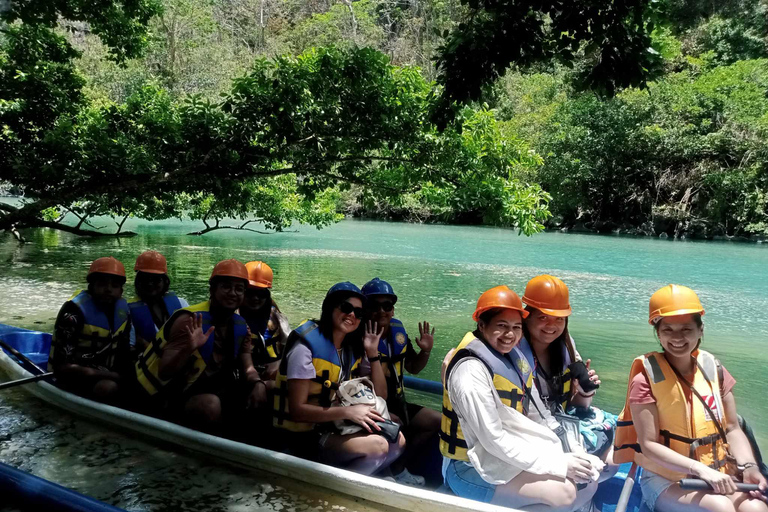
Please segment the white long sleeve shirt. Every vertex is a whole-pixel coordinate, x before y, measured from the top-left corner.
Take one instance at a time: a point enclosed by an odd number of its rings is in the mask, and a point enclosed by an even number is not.
[[[482,362],[475,358],[467,357],[456,364],[451,373],[447,386],[453,408],[459,418],[463,434],[468,446],[468,455],[471,463],[485,481],[495,485],[506,484],[522,472],[565,478],[567,473],[567,461],[559,439],[551,429],[530,419],[514,409],[502,404],[495,390],[490,374]],[[553,418],[542,418],[543,422],[553,421]]]

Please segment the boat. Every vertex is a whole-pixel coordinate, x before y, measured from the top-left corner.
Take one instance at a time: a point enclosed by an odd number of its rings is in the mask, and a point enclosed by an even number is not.
[[[13,499],[6,499],[6,505],[12,505],[17,504],[27,510],[45,510],[51,512],[124,512],[123,510],[44,479],[25,472],[0,462],[0,491],[5,497],[9,497]]]
[[[412,487],[302,459],[294,456],[207,434],[156,418],[93,401],[62,390],[47,382],[41,380],[24,385],[26,389],[39,398],[68,412],[98,421],[124,431],[129,430],[145,437],[211,456],[218,460],[225,461],[321,487],[391,509],[413,512],[509,512],[515,509],[478,502],[459,497],[447,492]],[[0,351],[0,368],[11,380],[28,379],[41,374],[46,366],[51,342],[51,334],[0,324],[0,340],[8,347]],[[624,497],[629,499],[628,512],[637,511],[641,506],[639,486],[631,486],[633,480],[629,465],[623,465],[615,476],[602,484],[595,500],[596,507],[603,512],[615,512],[625,481],[629,484]],[[408,376],[404,379],[406,387],[429,393],[442,394],[441,383]],[[20,353],[14,356],[14,350]]]

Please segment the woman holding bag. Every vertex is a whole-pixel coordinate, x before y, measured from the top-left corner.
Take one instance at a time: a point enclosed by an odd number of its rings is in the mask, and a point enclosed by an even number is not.
[[[386,383],[378,355],[378,348],[381,332],[376,325],[370,323],[362,330],[361,325],[365,297],[353,283],[341,282],[330,288],[323,302],[320,320],[308,320],[291,332],[275,383],[273,425],[281,434],[283,443],[293,454],[366,474],[372,474],[386,467],[400,455],[405,445],[404,437],[400,433],[394,442],[389,442],[379,434],[380,428],[375,422],[385,421],[371,406],[355,405],[348,407],[332,407],[339,384],[352,378],[370,375],[377,395],[386,399]],[[360,425],[365,431],[356,434],[340,435],[333,426],[336,420],[345,420]]]

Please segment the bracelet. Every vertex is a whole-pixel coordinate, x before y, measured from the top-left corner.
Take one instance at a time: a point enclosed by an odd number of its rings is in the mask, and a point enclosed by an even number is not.
[[[372,358],[368,358],[369,363],[378,362],[376,361],[380,362],[381,360],[381,355],[378,355]]]
[[[753,467],[757,467],[757,463],[755,462],[746,462],[742,464],[737,464],[737,469],[742,472],[743,472]]]
[[[597,391],[594,391],[590,394],[584,394],[583,392],[579,391],[578,390],[577,394],[582,397],[587,398],[594,397],[596,392]]]

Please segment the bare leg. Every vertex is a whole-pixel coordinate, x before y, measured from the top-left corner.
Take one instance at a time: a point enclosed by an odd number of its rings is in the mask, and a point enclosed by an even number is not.
[[[505,485],[497,487],[491,503],[516,508],[522,508],[528,511],[540,512],[568,512],[578,509],[591,500],[597,489],[597,482],[592,482],[584,489],[578,490],[573,482],[567,479],[560,479],[546,475],[536,475],[524,472]]]
[[[693,491],[681,489],[678,484],[674,484],[665,490],[656,501],[655,508],[657,512],[736,512],[736,508],[733,502],[729,496],[703,491]]]
[[[116,381],[109,379],[101,379],[92,387],[92,395],[94,399],[100,402],[110,404],[114,404],[118,402],[120,390],[119,385]]]
[[[396,474],[400,473],[408,464],[416,454],[418,454],[426,442],[440,430],[441,415],[439,412],[425,407],[418,412],[409,422],[407,444],[403,455],[392,464],[392,472]]]
[[[211,394],[201,394],[190,397],[185,404],[184,409],[185,423],[187,423],[193,428],[208,432],[215,431],[221,421],[222,411],[221,401],[218,396]]]
[[[379,470],[386,461],[391,445],[382,437],[376,434],[358,433],[359,434],[345,435],[333,434],[328,437],[321,451],[321,461],[334,466],[343,467],[352,471],[368,475],[372,474]]]
[[[406,441],[404,436],[402,432],[399,432],[397,441],[393,443],[388,443],[388,452],[386,457],[379,470],[384,469],[390,466],[394,461],[398,460],[406,449]]]

